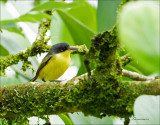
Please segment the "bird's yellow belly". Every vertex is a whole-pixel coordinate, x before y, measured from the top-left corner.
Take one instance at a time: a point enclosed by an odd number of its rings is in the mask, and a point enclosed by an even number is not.
[[[70,64],[70,57],[57,56],[54,58],[49,60],[49,61],[46,66],[43,67],[39,74],[39,78],[42,79],[51,81],[54,80],[58,79],[61,75],[62,76],[65,71],[66,71]]]

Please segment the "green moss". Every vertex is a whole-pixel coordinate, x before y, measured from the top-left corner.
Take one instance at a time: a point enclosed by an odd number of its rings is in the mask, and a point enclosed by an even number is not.
[[[5,75],[5,69],[10,66],[16,64],[20,61],[23,61],[23,64],[22,69],[24,72],[29,68],[33,70],[34,70],[32,66],[30,61],[28,61],[28,57],[30,56],[34,56],[38,54],[40,54],[44,52],[47,52],[49,50],[50,46],[47,46],[47,41],[50,39],[45,39],[45,35],[46,33],[50,28],[50,26],[51,20],[44,20],[42,24],[41,23],[39,27],[37,39],[35,41],[32,46],[32,50],[31,48],[27,48],[25,52],[21,52],[17,54],[13,55],[14,54],[10,54],[10,55],[0,59],[0,74],[1,76]],[[51,14],[51,12],[49,11],[46,12],[49,14]]]
[[[16,64],[18,64],[18,62],[23,61],[23,63],[22,70],[25,71],[29,68],[33,70],[34,70],[30,61],[28,61],[28,57],[30,56],[30,53],[32,57],[33,56],[37,55],[37,53],[47,52],[49,50],[50,46],[43,45],[43,46],[36,47],[39,49],[34,49],[35,51],[31,54],[31,48],[27,48],[25,52],[21,52],[17,54],[11,54],[7,56],[0,59],[0,74],[1,76],[5,75],[5,69],[10,66]]]
[[[89,50],[87,48],[85,44],[83,45],[75,46],[73,47],[80,48],[76,51],[73,51],[72,54],[78,54],[83,55],[83,56],[87,54]]]
[[[58,114],[67,112],[71,112],[82,111],[86,115],[90,115],[101,118],[106,115],[105,114],[114,116],[123,117],[123,118],[131,116],[133,113],[133,108],[134,102],[139,95],[144,94],[148,94],[152,92],[155,93],[155,90],[152,89],[156,87],[157,94],[160,93],[160,84],[158,84],[158,81],[154,83],[138,84],[132,84],[126,83],[126,84],[119,82],[118,83],[119,86],[117,86],[117,80],[112,76],[108,76],[105,78],[105,82],[100,82],[94,81],[94,76],[96,73],[94,72],[89,81],[87,76],[80,78],[75,78],[68,82],[64,85],[57,83],[39,83],[35,84],[27,83],[19,85],[5,86],[0,88],[2,94],[0,98],[0,113],[1,111],[0,117],[4,116],[6,118],[11,119],[15,121],[26,121],[26,118],[33,116],[38,116],[54,114]],[[74,79],[79,80],[78,84],[73,84]]]
[[[108,32],[108,31],[101,34],[96,35],[92,40],[92,44],[90,49],[86,57],[88,61],[94,63],[95,67],[95,69],[91,76],[89,76],[88,82],[83,83],[81,89],[78,89],[78,95],[75,95],[75,97],[79,96],[78,109],[79,109],[86,115],[93,115],[97,117],[103,117],[104,115],[105,114],[110,115],[114,115],[122,117],[130,115],[126,109],[126,107],[122,108],[122,106],[120,110],[119,104],[117,103],[117,99],[120,104],[119,99],[119,90],[120,92],[119,84],[118,80],[119,81],[121,77],[121,66],[122,64],[119,56],[116,51],[117,51],[117,48],[119,45],[116,34],[117,30],[115,26],[112,31]],[[123,110],[124,114],[121,113]]]

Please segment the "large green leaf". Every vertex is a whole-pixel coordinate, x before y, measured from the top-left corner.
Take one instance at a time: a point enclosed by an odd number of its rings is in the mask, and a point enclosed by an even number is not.
[[[121,0],[98,0],[97,16],[98,30],[98,32],[103,32],[109,30],[115,25],[116,21],[117,14],[116,11],[118,7],[119,3],[120,5]]]
[[[4,4],[8,1],[6,0],[1,0],[3,4],[4,2]]]
[[[75,124],[90,125],[113,125],[113,122],[111,118],[107,117],[107,116],[102,119],[96,118],[97,117],[88,116],[90,117],[84,116],[85,115],[81,112],[76,113],[70,114],[69,112],[69,115],[73,123]]]
[[[36,11],[47,10],[58,9],[62,9],[75,7],[83,5],[83,3],[79,2],[75,2],[69,3],[61,2],[49,1],[47,2],[46,2],[32,9],[31,11]]]
[[[23,36],[24,38],[24,35],[22,29],[22,28],[17,25],[15,25],[17,24],[13,22],[9,22],[11,23],[3,24],[0,25],[1,29],[4,29],[8,31],[16,33]]]
[[[17,84],[21,83],[21,82],[18,77],[18,74],[13,74],[13,75],[5,77],[4,76],[0,76],[0,86],[9,85]]]
[[[158,2],[152,1],[138,1],[136,2],[131,2],[125,5],[122,10],[119,17],[119,36],[122,43],[126,45],[127,49],[134,58],[143,69],[145,71],[151,74],[152,73],[159,73],[159,62],[160,58],[159,47],[159,9]]]
[[[1,24],[7,24],[13,22],[27,22],[36,23],[38,21],[42,21],[42,19],[47,18],[48,19],[52,19],[50,15],[43,13],[32,14],[26,13],[28,14],[23,15],[18,18],[10,20],[6,20],[0,21]]]
[[[91,41],[90,39],[94,36],[95,32],[81,22],[66,12],[65,11],[57,10],[58,14],[59,14],[66,25],[66,26],[68,29],[74,41],[77,45],[84,44],[84,43],[88,46],[90,45]]]
[[[82,6],[77,7],[69,9],[68,12],[68,13],[78,20],[91,29],[95,32],[97,32],[97,23],[96,8],[95,8],[89,4],[89,3],[85,1],[80,1],[84,3],[84,5]]]
[[[5,56],[9,55],[9,53],[7,49],[0,44],[0,56]]]
[[[144,95],[139,97],[138,97],[135,102],[134,107],[134,113],[135,117],[133,117],[133,120],[136,120],[137,124],[140,125],[159,125],[160,111],[159,113],[160,106],[159,108],[160,104],[160,96],[150,96]]]
[[[36,6],[40,4],[41,2],[41,0],[35,0],[34,2],[34,6]]]
[[[74,45],[74,42],[72,37],[69,31],[68,32],[68,27],[66,26],[64,22],[56,11],[55,10],[52,21],[51,22],[51,39],[53,43],[53,44],[66,42],[67,43],[71,45]]]
[[[11,33],[12,32],[3,31],[2,35],[1,36],[1,45],[2,45],[10,52],[8,53],[15,54],[21,51],[22,50],[27,49],[25,48],[30,46],[30,43],[27,42],[26,38],[22,37],[19,35]],[[8,37],[9,36],[11,37]]]
[[[73,125],[73,124],[70,118],[67,116],[63,114],[59,114],[61,115],[58,115],[63,121],[65,124],[66,125]]]

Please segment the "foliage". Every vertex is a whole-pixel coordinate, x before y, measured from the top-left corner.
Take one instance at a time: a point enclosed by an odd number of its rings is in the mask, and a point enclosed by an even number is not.
[[[9,54],[8,50],[1,45],[0,44],[0,48],[1,52],[0,50],[0,56],[5,56],[9,55]]]
[[[127,69],[138,72],[142,74],[149,75],[154,74],[159,75],[159,61],[160,57],[159,52],[159,19],[157,15],[159,14],[158,9],[158,3],[152,1],[130,2],[121,9],[118,10],[119,14],[118,16],[118,20],[116,20],[117,14],[117,9],[121,1],[120,0],[114,1],[104,1],[98,0],[98,8],[94,7],[85,1],[75,1],[71,3],[49,1],[44,2],[41,0],[35,0],[32,4],[37,5],[30,8],[25,11],[17,18],[12,19],[12,17],[7,15],[9,17],[2,16],[1,26],[2,32],[0,32],[1,36],[0,51],[1,49],[0,58],[8,55],[11,57],[10,53],[13,54],[17,53],[22,50],[24,50],[31,45],[29,38],[27,36],[28,34],[35,39],[29,32],[24,32],[25,28],[18,24],[18,22],[25,22],[28,26],[33,32],[38,32],[34,29],[38,29],[36,25],[44,21],[44,18],[51,20],[51,40],[52,44],[63,42],[67,42],[71,45],[80,45],[85,44],[88,48],[92,46],[91,43],[91,39],[95,34],[111,30],[117,21],[118,24],[118,31],[119,39],[122,45],[119,50],[119,54],[123,55],[129,52],[134,58],[134,61],[125,67]],[[33,76],[31,70],[27,70],[25,75],[20,69],[24,67],[24,71],[30,66],[30,60],[33,66],[37,70],[38,62],[36,58],[29,58],[29,62],[23,64],[18,62],[18,57],[17,64],[18,65],[10,66],[14,73],[10,76],[7,72],[8,77],[1,77],[2,85],[17,84],[27,82]],[[77,55],[73,55],[73,65],[75,65],[79,68],[78,75],[82,74],[86,72],[85,67],[83,63],[84,57]],[[6,4],[9,3],[15,6],[19,2],[19,14],[25,6],[20,4],[19,1],[11,1],[3,0],[1,6],[3,6],[3,9],[1,13],[7,13],[7,9]],[[71,120],[66,116],[62,114],[60,117],[64,122],[66,124],[76,123],[75,119],[79,117],[71,114],[69,114]],[[94,118],[90,118],[92,122],[88,121],[85,117],[81,115],[81,119],[80,123],[89,123],[87,124],[101,123]],[[141,105],[136,103],[140,100],[137,98],[134,108],[135,117],[137,118],[141,115],[139,110]],[[148,116],[149,112],[153,113],[151,107],[157,104],[156,100],[154,104],[149,104],[150,111],[145,112],[144,117]],[[53,16],[46,14],[45,12],[54,8]],[[112,120],[106,120],[105,124],[109,123],[113,124]],[[101,68],[99,63],[96,63],[97,60],[94,60],[95,64]],[[102,53],[108,52],[107,47],[103,45],[99,47],[106,47],[106,51]],[[0,124],[6,122],[1,119]],[[10,58],[8,58],[9,63],[12,63]],[[142,101],[146,100],[146,98],[141,98]],[[112,109],[115,107],[110,107],[108,111]],[[126,107],[128,111],[130,110],[130,107]],[[85,106],[87,108],[92,110],[92,108]],[[144,106],[142,111],[146,111]],[[95,54],[99,55],[100,51]],[[100,73],[97,77],[101,77]],[[126,78],[122,78],[122,80],[126,80]],[[138,125],[142,122],[137,122]],[[24,52],[21,52],[23,56]],[[126,98],[130,98],[127,95]],[[152,99],[148,97],[148,100]],[[149,101],[146,101],[147,105]],[[126,46],[123,48],[124,44]],[[118,105],[123,105],[122,103]],[[118,89],[114,91],[118,91]],[[103,97],[103,93],[101,96]]]
[[[125,44],[127,49],[130,53],[133,57],[134,56],[137,61],[142,69],[150,74],[154,74],[156,70],[157,75],[159,72],[159,61],[160,59],[159,46],[157,46],[159,43],[159,17],[157,16],[159,13],[159,7],[157,3],[155,2],[144,2],[140,1],[142,2],[132,2],[124,6],[120,15],[119,20],[119,32],[120,40]]]
[[[80,2],[74,2],[68,3],[62,2],[48,1],[49,2],[45,2],[45,3],[38,6],[37,6],[30,11],[39,11],[44,10],[59,9],[63,9],[75,7],[84,5],[80,3],[82,2],[78,1]]]
[[[1,23],[1,29],[3,29],[7,30],[11,32],[14,32],[23,36],[24,38],[24,35],[22,31],[22,28],[18,26],[17,26],[15,22],[12,21],[14,20],[11,20],[6,23],[4,21],[4,25],[2,21]]]

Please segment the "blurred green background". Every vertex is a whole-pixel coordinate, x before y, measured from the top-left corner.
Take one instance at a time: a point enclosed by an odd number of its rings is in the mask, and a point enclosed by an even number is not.
[[[159,25],[158,21],[159,13],[156,8],[159,4],[154,2],[148,3],[144,1],[138,5],[144,4],[133,13],[131,5],[128,7],[127,7],[122,10],[122,15],[117,21],[117,9],[120,4],[121,0],[111,0],[103,1],[105,0],[85,1],[86,0],[76,1],[70,4],[71,1],[66,1],[67,5],[60,4],[51,9],[55,9],[52,17],[51,28],[49,32],[47,32],[47,36],[51,35],[51,39],[48,44],[51,45],[58,43],[65,42],[71,45],[80,45],[85,44],[89,48],[91,43],[91,39],[97,34],[106,31],[111,30],[114,25],[118,22],[119,26],[119,34],[120,42],[122,42],[122,47],[118,51],[121,56],[129,52],[134,57],[134,61],[126,66],[125,68],[129,70],[138,72],[138,73],[151,76],[155,76],[159,74],[159,47],[158,49],[159,41],[159,30],[156,29]],[[23,51],[28,47],[35,41],[38,29],[40,22],[44,17],[49,18],[45,15],[43,15],[37,10],[47,10],[46,6],[42,6],[46,1],[41,0],[29,1],[8,1],[4,0],[0,1],[1,11],[1,27],[2,31],[0,41],[0,58],[1,58],[10,54],[15,54],[19,52]],[[115,117],[106,117],[102,119],[98,119],[94,117],[87,117],[82,114],[84,113],[75,113],[71,114],[58,116],[50,116],[51,123],[60,124],[72,123],[73,124],[103,124],[107,125],[118,124],[123,124],[124,119],[122,119]],[[27,82],[35,75],[30,68],[25,73],[21,70],[22,62],[20,62],[16,65],[11,66],[6,69],[6,73],[7,77],[3,76],[0,77],[0,82],[1,86],[3,85],[18,84]],[[60,79],[70,79],[75,76],[82,74],[86,72],[83,62],[83,57],[79,55],[72,55],[72,62],[70,67]],[[40,62],[45,55],[46,54],[42,54],[35,57],[29,57],[29,59],[32,63],[36,70]],[[29,119],[31,124],[36,124],[38,119],[38,118],[33,117]],[[132,120],[130,124],[136,124],[136,120]],[[148,5],[151,5],[151,7],[147,8]],[[122,78],[122,80],[126,80],[126,78]],[[137,6],[134,3],[132,6]],[[151,104],[152,107],[155,104]],[[43,120],[39,122],[43,122]]]

